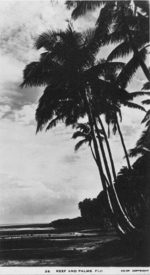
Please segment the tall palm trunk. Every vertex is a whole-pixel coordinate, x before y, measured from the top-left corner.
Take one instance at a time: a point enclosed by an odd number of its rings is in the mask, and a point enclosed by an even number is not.
[[[122,133],[120,127],[117,116],[117,113],[116,115],[116,121],[117,127],[120,137],[122,145],[124,150],[125,156],[127,163],[129,169],[131,170],[131,167],[128,155],[126,147],[124,141]]]
[[[126,224],[127,228],[128,229],[130,230],[135,229],[135,228],[131,222],[129,218],[126,214],[121,204],[119,199],[115,188],[113,184],[111,178],[110,180],[110,185],[112,190],[112,194],[114,198],[114,204],[115,202],[117,209],[117,213],[118,211],[120,221],[122,221]],[[98,128],[96,122],[95,118],[94,121],[94,122],[96,130],[97,135],[98,135],[100,146],[102,153],[102,154],[106,168],[106,171],[109,173],[110,173],[106,157],[105,152],[103,146],[103,142],[102,144],[101,138],[99,134]],[[109,176],[110,174],[108,174],[108,178]]]
[[[112,166],[112,171],[114,178],[114,183],[116,180],[116,173],[113,159],[110,147],[106,133],[104,126],[100,117],[99,115],[98,119],[100,124],[103,131],[103,132],[105,139],[108,152],[110,158],[111,168]],[[126,213],[125,213],[121,204],[119,198],[117,194],[116,189],[113,183],[112,183],[111,187],[118,205],[120,208],[123,214],[123,216],[124,214],[130,225],[130,218],[126,216]],[[132,225],[131,226],[132,228]]]
[[[106,194],[109,207],[110,211],[109,211],[111,218],[111,219],[116,230],[120,236],[120,237],[124,236],[131,231],[130,228],[131,230],[130,221],[128,224],[128,220],[125,216],[125,219],[120,218],[120,213],[118,218],[118,216],[114,209],[114,208],[111,196],[110,197],[109,191],[107,187],[107,181],[106,176],[105,176],[103,171],[101,158],[99,153],[98,146],[95,135],[93,124],[93,119],[92,114],[90,109],[90,105],[88,101],[88,96],[85,90],[84,96],[85,102],[85,106],[87,111],[88,119],[89,117],[89,122],[91,129],[91,133],[93,138],[93,142],[95,153],[97,163],[99,171],[102,184],[104,190]],[[122,207],[121,210],[122,212]]]
[[[103,171],[102,166],[101,158],[99,153],[98,146],[95,135],[94,131],[92,118],[91,113],[91,112],[87,96],[86,91],[85,91],[83,95],[84,97],[85,105],[87,112],[88,117],[91,130],[91,132],[93,140],[94,149],[96,158],[96,163],[97,161],[100,176],[102,184],[104,190],[106,190],[106,186],[105,179]]]
[[[112,180],[108,164],[106,156],[103,145],[99,131],[97,125],[95,117],[94,119],[94,124],[95,128],[98,138],[99,144],[102,154],[105,167],[105,171],[106,170],[110,185],[112,184]]]
[[[106,133],[106,132],[101,119],[99,115],[98,119],[101,126],[102,130],[104,134],[106,144],[110,160],[112,171],[114,179],[115,182],[116,180],[116,173],[113,159],[110,147]]]

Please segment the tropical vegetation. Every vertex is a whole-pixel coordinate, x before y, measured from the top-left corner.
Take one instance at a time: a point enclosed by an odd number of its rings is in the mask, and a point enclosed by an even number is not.
[[[135,97],[143,95],[149,95],[149,70],[146,65],[145,61],[148,53],[149,31],[149,1],[67,1],[66,6],[73,9],[72,18],[75,19],[83,15],[88,11],[99,7],[100,11],[95,28],[86,31],[81,33],[73,29],[73,23],[69,23],[66,31],[58,30],[49,30],[41,34],[37,39],[35,43],[36,50],[43,49],[45,51],[41,54],[38,62],[33,62],[27,65],[24,71],[24,80],[20,87],[33,86],[46,86],[40,100],[36,111],[37,133],[46,127],[46,131],[57,125],[57,123],[62,122],[67,126],[71,125],[76,131],[73,135],[74,140],[79,137],[82,138],[75,146],[76,151],[86,142],[89,146],[94,160],[98,169],[105,199],[106,208],[110,219],[120,237],[133,243],[143,237],[148,237],[147,230],[150,223],[148,219],[148,215],[150,207],[150,201],[145,190],[149,190],[149,177],[146,168],[150,162],[149,151],[150,115],[150,111],[147,112],[142,122],[146,122],[146,129],[137,143],[135,148],[128,152],[121,129],[120,124],[122,117],[122,106],[139,109],[141,111],[146,112],[144,107],[132,101]],[[112,125],[113,133],[118,132],[124,152],[127,163],[127,167],[123,168],[117,176],[114,160],[109,142],[110,130],[110,125]],[[144,86],[144,90],[132,92],[127,91],[127,86],[133,77],[139,67],[141,67],[145,75],[146,82]],[[101,48],[108,44],[112,44],[113,50],[106,60],[97,58]],[[131,57],[127,63],[116,61],[116,58],[129,56]],[[140,154],[140,156],[132,166],[129,157],[134,156]],[[150,102],[147,98],[142,104],[149,104]],[[87,123],[81,123],[81,118],[85,119]],[[147,223],[142,223],[143,216]],[[108,127],[108,135],[106,132],[106,124]]]
[[[79,202],[78,206],[81,214],[82,219],[87,222],[88,222],[88,224],[92,226],[100,229],[106,231],[112,228],[111,220],[109,218],[107,212],[107,208],[106,206],[107,204],[105,200],[105,196],[104,191],[101,191],[97,198],[91,199],[87,199],[87,198],[80,202]]]

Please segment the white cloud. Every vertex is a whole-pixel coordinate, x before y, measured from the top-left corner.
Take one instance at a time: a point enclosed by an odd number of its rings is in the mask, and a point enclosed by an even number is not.
[[[52,190],[45,188],[41,183],[37,181],[33,181],[27,182],[20,179],[12,179],[9,177],[5,182],[5,187],[1,189],[0,218],[3,223],[17,223],[34,222],[32,221],[39,222],[50,222],[52,219],[52,217],[56,217],[65,213],[69,204],[70,211],[68,210],[69,216],[77,214],[77,207],[78,201],[76,192],[73,190],[66,193],[62,191],[58,191],[56,192]],[[9,179],[9,184],[7,183]]]
[[[34,50],[33,48],[36,37],[49,29],[66,29],[68,24],[66,20],[70,19],[71,11],[66,9],[64,2],[66,1],[54,1],[53,2],[47,1],[29,1],[31,2],[23,1],[10,1],[5,3],[1,2],[1,7],[2,9],[0,22],[1,30],[1,47],[4,53],[10,54],[15,57],[19,60],[23,61],[28,62],[39,56],[39,53]],[[74,22],[74,26],[80,30],[87,29],[85,28],[94,26],[94,18],[96,18],[96,14],[95,17],[92,12],[91,14]]]
[[[3,105],[5,106],[0,106],[0,118],[2,118],[6,113],[10,111],[10,106],[8,105]]]
[[[34,124],[35,126],[35,111],[37,106],[35,105],[37,104],[33,104],[31,105],[27,105],[23,106],[21,110],[17,111],[14,111],[11,116],[15,121],[24,125]]]
[[[19,110],[25,107],[24,106],[24,105],[35,104],[40,96],[44,88],[40,88],[36,87],[30,88],[31,87],[21,89],[20,86],[23,80],[23,71],[25,64],[22,62],[13,57],[8,55],[3,55],[1,51],[0,54],[0,76],[1,74],[0,83],[0,105],[4,106],[5,105],[10,106],[11,110]]]
[[[4,145],[0,149],[0,154],[2,157],[0,161],[1,185],[0,206],[3,210],[1,214],[1,220],[4,224],[6,222],[12,223],[12,214],[14,222],[32,221],[32,219],[49,222],[53,217],[55,218],[79,215],[77,204],[87,196],[92,197],[97,196],[101,188],[98,172],[93,160],[88,149],[82,157],[82,151],[77,154],[74,153],[74,140],[71,140],[71,128],[65,136],[65,126],[59,124],[60,131],[64,132],[62,136],[57,134],[52,130],[46,133],[40,133],[35,136],[35,125],[30,125],[30,118],[25,128],[19,116],[16,120],[12,121],[6,118],[1,121],[1,126],[0,143]],[[24,118],[25,112],[29,113],[31,111],[29,106],[25,106],[23,110],[17,112]],[[31,213],[27,214],[27,210],[23,210],[24,208],[29,209]],[[79,160],[74,162],[71,160]],[[91,192],[91,185],[93,189]]]

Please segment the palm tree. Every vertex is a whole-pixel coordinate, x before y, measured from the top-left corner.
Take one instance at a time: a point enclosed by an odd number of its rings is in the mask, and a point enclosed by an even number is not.
[[[145,75],[148,80],[143,89],[148,89],[149,85],[149,71],[144,62],[146,58],[147,52],[147,44],[149,41],[149,1],[134,1],[134,7],[133,11],[130,5],[129,6],[130,1],[75,1],[72,2],[67,0],[68,6],[76,6],[72,14],[74,18],[82,15],[88,10],[92,10],[101,5],[101,2],[104,6],[101,10],[100,15],[97,21],[97,30],[96,32],[98,45],[101,46],[111,43],[117,42],[118,43],[123,42],[108,56],[108,61],[112,60],[118,57],[127,55],[132,52],[134,53],[131,59],[122,70],[117,78],[116,84],[120,86],[121,88],[125,88],[140,65]],[[115,121],[117,117],[116,112],[113,114],[114,126],[115,132],[117,127],[121,137],[121,132],[119,126],[118,119]],[[125,155],[128,162],[128,167],[130,167],[129,159],[127,153],[124,145]],[[126,106],[134,107],[131,102],[126,101]],[[121,138],[123,144],[123,135]],[[150,102],[148,99],[146,103]],[[114,119],[114,114],[116,118]],[[105,24],[101,23],[105,22]]]
[[[103,110],[103,114],[105,115],[105,120],[108,125],[108,137],[110,136],[109,125],[112,124],[113,126],[113,133],[115,134],[117,130],[119,134],[121,141],[122,146],[124,151],[127,162],[128,168],[131,169],[131,167],[124,140],[120,127],[118,119],[118,115],[119,115],[121,120],[122,120],[121,110],[120,109],[121,105],[131,108],[139,109],[140,110],[145,111],[145,109],[141,106],[132,102],[131,102],[135,97],[145,95],[149,95],[149,93],[147,92],[141,92],[141,91],[129,93],[123,89],[121,93],[119,92],[121,91],[116,89],[116,85],[114,86],[115,83],[117,83],[117,77],[116,71],[115,69],[110,71],[108,67],[103,74],[103,78],[110,83],[111,83],[111,87],[107,86],[107,97],[109,100],[110,105],[109,106],[105,106],[105,110]],[[103,130],[105,137],[106,143],[110,158],[110,160],[112,159],[111,152],[109,146],[108,140],[106,136],[104,127],[100,117],[99,115],[99,122]],[[114,166],[112,161],[111,160],[111,164],[114,177],[114,181],[116,179],[116,175]],[[123,67],[122,72],[124,69]],[[100,102],[97,103],[100,104]],[[106,90],[105,93],[106,95]]]
[[[75,151],[77,151],[84,143],[88,143],[88,144],[90,147],[92,155],[98,167],[98,162],[96,156],[92,147],[93,137],[92,138],[91,128],[89,124],[90,123],[80,123],[78,124],[77,124],[76,128],[81,130],[76,131],[73,135],[72,138],[76,139],[77,138],[82,137],[83,139],[78,142],[75,147]],[[96,128],[96,132],[97,136],[100,146],[102,153],[103,158],[105,166],[105,167],[108,177],[106,182],[107,186],[108,187],[111,181],[111,178],[109,170],[107,163],[106,157],[102,143],[101,143],[104,139],[103,131],[100,128],[99,130],[96,122],[95,124]]]
[[[92,155],[97,165],[98,165],[96,157],[94,151],[92,147],[92,138],[91,129],[89,123],[79,123],[78,125],[77,123],[76,129],[80,129],[74,133],[72,137],[74,139],[82,137],[83,139],[78,142],[75,146],[75,151],[77,151],[84,143],[88,143],[88,144],[90,147]],[[103,138],[102,136],[101,138]]]
[[[67,125],[71,125],[75,126],[78,122],[79,118],[83,117],[87,115],[90,128],[90,134],[92,138],[94,156],[98,167],[103,188],[107,195],[108,203],[110,208],[110,212],[115,225],[119,233],[123,234],[130,231],[134,228],[128,218],[117,201],[117,206],[119,210],[117,216],[115,216],[115,209],[113,205],[114,199],[111,199],[107,186],[110,184],[112,185],[112,181],[108,182],[109,176],[107,161],[99,133],[99,129],[97,123],[99,114],[103,114],[107,108],[114,106],[114,101],[107,97],[107,92],[113,90],[121,94],[128,96],[128,93],[124,90],[120,88],[114,83],[113,84],[99,78],[100,75],[103,75],[106,69],[120,69],[125,64],[117,62],[108,62],[102,63],[96,59],[96,57],[99,47],[94,38],[95,32],[90,30],[82,34],[74,31],[72,26],[70,24],[66,31],[57,31],[55,32],[49,31],[40,35],[35,44],[37,49],[43,48],[47,51],[41,54],[39,62],[32,62],[31,64],[27,65],[24,71],[24,80],[21,86],[43,86],[47,85],[41,98],[40,98],[38,107],[36,111],[37,128],[37,132],[43,129],[46,124],[46,131],[61,121]],[[105,175],[103,167],[102,156],[103,158],[108,178]],[[99,145],[101,150],[101,154],[100,155]]]
[[[105,70],[106,64],[97,63],[93,66],[98,49],[97,44],[92,42],[94,32],[89,30],[87,33],[81,34],[74,31],[70,25],[69,26],[65,33],[60,31],[56,32],[51,32],[43,33],[37,40],[35,45],[37,49],[44,47],[46,52],[42,53],[39,62],[32,62],[31,64],[27,65],[24,71],[24,80],[21,86],[31,86],[48,85],[45,89],[43,95],[39,101],[39,105],[36,112],[37,127],[37,131],[42,130],[44,125],[48,123],[47,130],[56,125],[57,121],[63,121],[67,125],[75,125],[80,117],[84,117],[86,113],[88,114],[95,151],[98,163],[101,168],[101,162],[98,150],[98,148],[93,127],[93,120],[88,100],[91,95],[89,88],[89,78],[92,78],[93,73],[97,76]],[[107,66],[121,68],[123,64],[114,62],[108,63],[107,61]],[[99,174],[103,175],[102,168]],[[104,178],[102,181],[104,186]]]
[[[123,57],[127,55],[133,51],[133,56],[127,64],[123,71],[118,78],[118,84],[125,88],[127,84],[140,65],[144,73],[148,80],[150,79],[149,72],[148,68],[144,62],[146,58],[149,39],[149,34],[148,30],[149,22],[149,18],[138,12],[135,16],[133,11],[126,6],[125,7],[121,0],[120,2],[118,2],[117,16],[115,24],[113,28],[113,32],[109,34],[104,43],[121,43],[108,55],[108,60],[113,60],[114,58]]]
[[[115,82],[123,88],[125,88],[140,64],[149,80],[149,72],[145,65],[143,61],[146,57],[147,51],[145,45],[141,50],[141,47],[149,42],[149,38],[148,25],[148,10],[149,2],[145,0],[145,4],[140,3],[142,2],[135,1],[134,6],[134,10],[131,6],[130,1],[76,1],[66,1],[67,8],[75,7],[72,13],[72,17],[75,19],[80,16],[84,14],[89,10],[93,10],[97,7],[104,5],[103,6],[100,11],[100,14],[97,23],[96,38],[100,46],[105,45],[111,42],[112,43],[121,42],[123,39],[123,42],[116,47],[108,57],[108,60],[111,60],[120,56],[128,55],[132,50],[134,52],[134,56],[126,65],[120,73]],[[128,168],[131,169],[131,167],[126,148],[117,117],[115,114],[114,132],[118,129],[127,162]],[[138,106],[133,106],[134,103],[126,102],[126,106],[127,105],[133,108]],[[142,9],[145,14],[138,12],[138,7],[142,8]],[[109,117],[107,114],[107,121],[110,121]],[[105,20],[105,28],[103,23]],[[116,174],[113,172],[114,176]],[[114,114],[113,119],[114,121]]]
[[[135,157],[139,155],[142,155],[144,157],[145,155],[149,155],[150,151],[150,110],[148,110],[145,115],[142,121],[142,123],[147,123],[145,124],[146,128],[142,133],[141,137],[140,138],[137,142],[135,148],[129,150],[129,156],[131,157]],[[149,84],[149,82],[146,82],[143,86],[142,90],[148,90],[150,89]],[[142,103],[148,105],[150,104],[150,100],[148,99],[144,100],[143,99]]]
[[[109,60],[112,60],[114,58],[127,55],[132,52],[134,53],[133,57],[127,65],[123,72],[120,76],[118,80],[120,85],[126,85],[136,71],[139,66],[141,66],[147,79],[150,80],[149,71],[144,62],[146,55],[146,50],[145,46],[149,41],[149,1],[143,1],[66,1],[67,8],[75,7],[72,13],[73,19],[77,19],[79,16],[83,15],[88,11],[93,11],[97,7],[101,7],[99,16],[96,23],[97,27],[96,33],[99,46],[103,46],[110,43],[121,43],[113,51],[109,56]],[[124,71],[126,73],[126,77],[124,73]]]
[[[103,130],[99,130],[96,123],[95,122],[96,131],[98,139],[100,144],[100,148],[102,153],[103,158],[109,181],[107,179],[108,185],[107,187],[111,186],[112,189],[111,200],[114,203],[111,203],[112,210],[113,209],[113,205],[118,208],[119,206],[119,214],[118,219],[122,224],[122,220],[120,220],[120,213],[123,214],[126,220],[126,222],[128,222],[133,229],[134,227],[130,221],[129,214],[127,217],[122,206],[119,199],[114,186],[110,178],[110,174],[109,174],[107,169],[109,169],[107,165],[107,162],[105,154],[102,143],[102,138],[99,134],[99,133],[103,135],[106,139],[107,143],[108,142],[107,137],[104,130],[104,132],[103,133],[104,127]],[[84,137],[85,138],[80,141],[79,141],[75,147],[75,150],[79,149],[82,144],[88,142],[91,148],[92,153],[93,157],[97,164],[98,164],[96,157],[93,152],[91,144],[92,140],[92,137],[89,125],[85,124],[79,124],[78,128],[79,128],[83,131],[78,131],[74,133],[73,138],[82,137]],[[99,118],[100,123],[103,127],[102,121],[100,121],[100,116]],[[103,140],[105,140],[104,137]],[[109,194],[108,195],[110,198]],[[132,95],[133,97],[133,94]],[[138,105],[137,106],[138,108]],[[96,114],[95,115],[96,117]],[[107,191],[108,193],[108,190]]]
[[[109,177],[110,175],[108,174],[109,181],[108,182],[108,178],[106,182],[108,183],[107,188],[111,187],[112,188],[111,199],[110,196],[108,189],[107,190],[107,195],[110,200],[111,209],[114,211],[114,205],[115,207],[117,212],[116,213],[118,216],[118,220],[117,222],[120,229],[124,232],[125,228],[126,228],[127,231],[126,225],[124,228],[121,228],[121,224],[127,222],[133,229],[134,227],[130,221],[129,218],[129,216],[127,217],[125,212],[124,211],[117,194],[114,185],[113,185],[111,180]],[[89,124],[87,123],[85,124],[81,123],[77,125],[77,129],[81,129],[72,134],[74,135],[71,137],[75,139],[81,137],[84,138],[78,142],[75,147],[75,151],[77,151],[84,143],[88,143],[88,145],[89,145],[94,159],[98,167],[98,163],[96,157],[92,148],[92,139],[91,130]],[[103,130],[97,128],[96,130],[98,136],[97,137],[99,141],[101,140],[100,144],[100,148],[101,148],[105,166],[106,171],[108,172],[108,168],[106,165],[106,158],[103,146],[101,143],[104,139],[105,133],[104,135]],[[121,219],[120,214],[122,215],[123,214],[125,218],[125,221]],[[116,228],[118,233],[120,234],[120,231]],[[113,218],[111,214],[111,218],[115,219]],[[119,213],[118,210],[118,206],[119,208]],[[120,223],[120,224],[118,223],[119,221]],[[97,127],[97,123],[96,126]]]

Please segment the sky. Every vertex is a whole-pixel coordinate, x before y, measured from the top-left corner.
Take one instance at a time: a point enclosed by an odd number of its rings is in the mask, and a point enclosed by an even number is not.
[[[97,168],[92,157],[88,146],[83,146],[78,152],[74,153],[74,147],[77,141],[71,139],[73,132],[71,127],[66,128],[63,124],[59,124],[54,128],[47,132],[42,132],[35,134],[36,129],[35,112],[39,98],[42,94],[44,87],[38,88],[25,88],[21,89],[19,87],[23,80],[23,70],[28,63],[38,60],[40,52],[35,50],[34,45],[35,39],[43,32],[49,29],[66,29],[68,22],[65,20],[70,20],[71,11],[66,10],[63,0],[43,1],[27,1],[0,1],[0,109],[0,200],[0,224],[39,223],[47,223],[60,218],[73,218],[80,215],[78,207],[78,203],[84,199],[97,197],[102,188]],[[128,149],[132,148],[135,144],[143,128],[141,121],[144,115],[142,112],[128,109],[124,107],[122,110],[123,116],[123,121],[121,125],[125,140]],[[117,172],[125,163],[123,151],[120,145],[119,137],[116,133],[116,136],[111,135],[110,142],[114,157]],[[98,10],[74,22],[74,29],[81,31],[94,26]],[[130,92],[140,90],[142,86],[146,81],[145,77],[139,68],[128,88]],[[110,47],[107,47],[101,51],[100,57],[106,56],[111,51]]]

